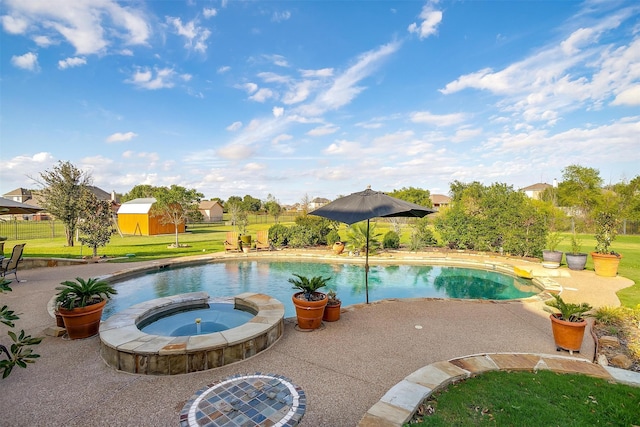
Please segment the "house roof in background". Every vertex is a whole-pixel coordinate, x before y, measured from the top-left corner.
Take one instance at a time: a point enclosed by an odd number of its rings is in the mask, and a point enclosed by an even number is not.
[[[440,194],[431,194],[430,197],[431,200],[434,205],[448,204],[451,202],[451,198],[449,196]]]
[[[210,201],[204,200],[200,202],[198,208],[203,210],[210,209],[214,206],[216,205],[220,205],[221,208],[222,206],[222,204],[218,201]]]
[[[521,188],[521,191],[541,191],[551,187],[553,186],[551,184],[543,183],[537,183],[523,188]]]

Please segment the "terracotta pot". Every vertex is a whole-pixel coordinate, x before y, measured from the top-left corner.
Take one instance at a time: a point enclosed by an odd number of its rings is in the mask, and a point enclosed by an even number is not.
[[[617,275],[618,267],[622,255],[600,254],[601,253],[592,252],[591,255],[594,263],[594,267],[596,275],[604,277],[614,277]]]
[[[556,346],[558,350],[563,349],[571,352],[580,350],[587,321],[583,320],[580,322],[570,322],[562,320],[558,318],[559,314],[552,314],[550,317],[552,326],[552,330]]]
[[[340,319],[341,307],[341,303],[340,303],[336,305],[331,305],[327,304],[325,308],[324,313],[322,320],[325,321],[332,322],[336,321]]]
[[[584,269],[587,261],[587,253],[579,253],[575,254],[571,253],[566,253],[565,256],[568,268],[572,270],[576,270],[579,271]]]
[[[344,251],[345,247],[344,243],[340,242],[335,242],[332,248],[334,253],[337,255],[341,254]]]
[[[307,301],[304,297],[304,292],[299,292],[292,295],[292,300],[295,307],[299,328],[305,330],[310,330],[319,328],[322,323],[323,314],[328,301],[327,295],[319,292],[314,293],[324,296],[320,301]]]
[[[100,321],[103,309],[107,301],[104,300],[99,303],[90,305],[82,308],[76,308],[69,310],[59,307],[58,310],[64,321],[64,325],[70,339],[78,339],[87,338],[96,335],[99,331]]]
[[[59,312],[56,311],[55,313],[56,325],[58,327],[64,328],[65,327],[63,318],[62,317],[59,313]]]

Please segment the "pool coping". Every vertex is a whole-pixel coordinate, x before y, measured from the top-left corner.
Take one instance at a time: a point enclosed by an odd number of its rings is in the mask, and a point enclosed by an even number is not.
[[[246,292],[233,297],[235,306],[257,313],[252,319],[240,326],[219,332],[191,336],[173,337],[148,334],[141,331],[137,326],[140,321],[156,313],[172,308],[177,308],[209,302],[210,298],[206,292],[196,292],[166,297],[142,302],[111,316],[100,325],[101,355],[106,363],[117,370],[136,374],[159,375],[175,375],[212,369],[247,359],[271,347],[284,333],[284,305],[279,301],[265,294]]]

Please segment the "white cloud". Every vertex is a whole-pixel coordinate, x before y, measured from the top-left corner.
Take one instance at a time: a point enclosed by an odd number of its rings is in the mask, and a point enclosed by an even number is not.
[[[243,168],[242,167],[243,171],[251,172],[255,172],[260,171],[266,169],[266,165],[258,163],[252,162],[248,162],[250,163],[245,164]]]
[[[362,155],[362,150],[360,145],[356,142],[344,140],[338,140],[327,147],[322,153],[329,155],[353,156]]]
[[[309,78],[325,78],[333,76],[334,72],[334,68],[322,68],[324,69],[312,70],[300,70],[302,77]]]
[[[138,136],[137,134],[133,132],[129,132],[123,133],[117,132],[107,137],[106,142],[110,143],[119,142],[129,141]]]
[[[33,37],[33,40],[39,47],[46,48],[52,45],[57,43],[50,39],[49,37],[45,36],[37,36]]]
[[[257,91],[259,87],[257,84],[253,83],[249,82],[251,83],[245,83],[242,87],[248,94],[252,94],[256,92]]]
[[[215,17],[217,14],[218,13],[216,9],[214,8],[204,8],[203,11],[203,16],[208,19],[208,18]]]
[[[38,55],[35,53],[29,52],[25,54],[20,56],[12,56],[11,62],[15,67],[31,71],[39,71],[38,59]]]
[[[562,41],[560,45],[563,52],[567,55],[573,55],[577,53],[583,46],[587,45],[591,42],[594,35],[594,30],[590,28],[580,28],[571,34],[566,40]]]
[[[612,105],[621,105],[636,106],[640,105],[640,85],[636,85],[629,88],[618,94],[612,103]]]
[[[240,160],[248,158],[252,156],[254,152],[252,148],[249,146],[241,144],[229,144],[217,150],[216,154],[222,158],[232,160]]]
[[[231,131],[236,131],[242,128],[242,124],[243,125],[241,121],[236,121],[234,122],[226,128],[226,130]]]
[[[275,22],[280,22],[288,20],[291,16],[291,13],[288,11],[285,11],[281,12],[274,12],[272,16],[272,21]]]
[[[74,1],[65,3],[64,7],[60,7],[60,3],[53,1],[33,1],[9,0],[4,3],[8,12],[3,19],[3,25],[11,30],[26,34],[30,32],[38,34],[45,32],[55,31],[67,40],[76,50],[76,54],[83,55],[100,53],[116,42],[122,41],[126,44],[140,45],[146,43],[150,33],[150,29],[144,18],[143,12],[128,6],[122,6],[112,0],[102,0],[97,2]]]
[[[318,86],[318,82],[311,80],[305,80],[303,81],[297,82],[290,86],[289,90],[286,92],[282,98],[282,102],[288,105],[296,104],[304,101],[311,95],[312,91]]]
[[[271,62],[275,65],[282,67],[288,67],[289,65],[285,57],[281,55],[273,54],[271,55],[262,55],[264,58]]]
[[[145,67],[146,68],[139,67],[134,73],[131,79],[125,81],[127,82],[144,89],[153,90],[165,88],[170,88],[174,86],[173,80],[176,76],[177,73],[171,68],[155,69],[153,71]]]
[[[453,137],[451,138],[452,142],[457,143],[469,140],[478,136],[482,134],[483,130],[480,128],[464,128],[462,129],[458,129],[455,133]]]
[[[277,144],[281,143],[282,142],[288,141],[293,139],[293,136],[289,134],[281,134],[272,139],[272,143]]]
[[[312,136],[322,136],[332,134],[338,131],[339,129],[340,128],[334,126],[330,126],[326,125],[328,126],[323,126],[314,128],[307,132],[307,135]]]
[[[465,120],[465,114],[460,113],[439,115],[433,114],[428,111],[421,112],[415,112],[410,115],[410,120],[415,123],[424,123],[431,124],[437,126],[450,126],[461,122]]]
[[[77,67],[82,65],[86,65],[87,62],[85,58],[76,57],[70,58],[72,57],[62,60],[58,61],[58,68],[62,70],[73,67]]]
[[[28,26],[28,22],[20,17],[16,17],[8,15],[3,15],[5,16],[0,17],[4,30],[8,33],[13,34],[22,34],[26,31]]]
[[[203,27],[198,26],[198,20],[193,20],[183,24],[181,19],[176,17],[166,17],[166,21],[173,26],[177,34],[186,38],[185,48],[196,51],[201,53],[205,53],[207,49],[207,45],[206,42],[211,34],[211,31]]]
[[[217,71],[218,74],[223,74],[231,70],[231,67],[229,66],[221,66],[223,67],[219,67]]]
[[[284,108],[282,107],[273,107],[272,112],[273,116],[277,118],[283,116],[284,112]]]
[[[438,26],[442,20],[443,15],[442,11],[435,9],[435,5],[439,2],[436,0],[434,1],[429,1],[424,5],[420,15],[421,23],[411,23],[408,28],[409,33],[419,34],[418,35],[420,39],[424,39],[432,35],[436,34]]]
[[[271,89],[265,88],[261,88],[251,96],[248,98],[254,101],[262,103],[271,98],[275,98],[275,94]]]

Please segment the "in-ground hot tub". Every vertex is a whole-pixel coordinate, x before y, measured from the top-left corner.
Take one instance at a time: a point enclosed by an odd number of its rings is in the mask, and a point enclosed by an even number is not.
[[[235,308],[256,314],[253,318],[239,326],[218,332],[176,337],[148,334],[141,331],[137,325],[145,323],[148,319],[160,317],[165,313],[187,310],[210,303],[209,294],[203,292],[183,294],[147,301],[133,306],[112,316],[100,325],[101,353],[107,364],[119,370],[132,373],[156,375],[167,375],[180,374],[211,369],[246,359],[270,347],[281,337],[284,327],[284,306],[277,300],[267,295],[255,293],[243,293],[233,298]]]

